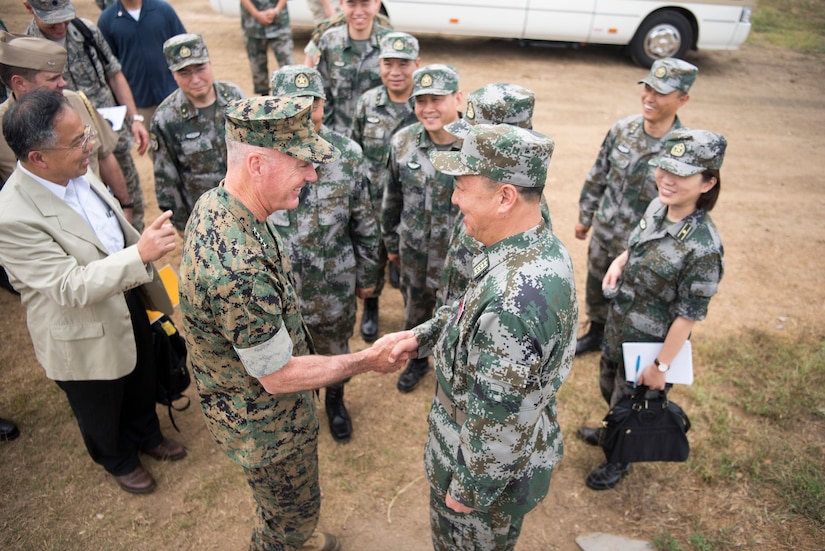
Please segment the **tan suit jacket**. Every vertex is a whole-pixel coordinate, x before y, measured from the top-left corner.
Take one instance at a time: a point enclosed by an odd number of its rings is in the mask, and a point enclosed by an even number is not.
[[[20,170],[15,170],[0,193],[0,265],[4,266],[27,311],[27,323],[37,357],[50,379],[66,381],[85,380],[112,380],[126,375],[135,368],[136,350],[131,320],[124,295],[126,291],[140,286],[147,307],[172,315],[173,308],[154,267],[142,263],[136,245],[140,235],[125,219],[116,200],[90,171],[86,175],[93,189],[110,207],[117,217],[125,238],[125,249],[110,255],[86,221],[61,199]]]

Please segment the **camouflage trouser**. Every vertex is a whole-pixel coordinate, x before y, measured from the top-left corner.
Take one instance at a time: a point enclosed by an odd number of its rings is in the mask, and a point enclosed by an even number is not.
[[[352,331],[346,336],[342,335],[343,339],[330,337],[326,334],[318,332],[317,328],[308,324],[307,326],[315,348],[315,354],[324,355],[333,355],[346,354],[350,353],[348,338],[352,335]],[[327,388],[343,388],[344,384],[351,379],[348,378],[339,382],[327,385]]]
[[[253,551],[290,551],[300,548],[311,536],[318,522],[321,499],[318,472],[317,439],[313,439],[302,449],[298,449],[289,457],[279,462],[260,468],[244,468],[248,483],[255,499],[258,520],[252,534],[249,549]]]
[[[139,176],[131,153],[132,143],[131,133],[126,128],[125,124],[123,128],[118,134],[118,141],[113,153],[122,171],[131,200],[134,205],[132,224],[139,232],[142,232],[144,225],[144,202],[143,193]]]
[[[436,290],[428,287],[417,280],[419,274],[405,266],[402,261],[400,272],[400,290],[405,304],[404,319],[404,330],[411,329],[430,319],[433,315],[436,301]]]
[[[445,497],[431,489],[430,502],[430,523],[434,551],[484,551],[493,550],[500,551],[513,550],[519,537],[523,521],[523,516],[512,516],[499,512],[484,512],[476,511],[466,514],[458,513],[448,508],[444,501]]]
[[[633,383],[627,381],[624,364],[607,360],[603,354],[600,359],[599,374],[599,382],[602,395],[610,407],[618,403],[622,398],[632,395],[633,391]],[[646,393],[646,397],[652,398],[658,396],[659,390],[650,390]],[[666,390],[669,390],[672,385],[666,384]]]
[[[290,28],[278,32],[275,37],[269,38],[244,35],[244,39],[252,75],[255,94],[269,94],[270,88],[270,74],[268,68],[267,47],[271,48],[280,67],[294,64],[293,55],[293,41]]]
[[[598,240],[591,237],[588,249],[588,271],[586,285],[586,313],[591,322],[605,324],[609,308],[609,301],[603,297],[602,281],[610,265],[615,258],[613,254],[606,250]]]

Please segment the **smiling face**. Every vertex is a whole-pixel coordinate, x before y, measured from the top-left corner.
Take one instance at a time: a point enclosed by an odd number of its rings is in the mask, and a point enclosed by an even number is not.
[[[451,198],[452,203],[458,207],[464,216],[463,222],[468,235],[472,237],[486,246],[493,244],[498,240],[495,234],[495,214],[500,204],[500,186],[492,185],[488,179],[480,175],[461,175],[456,177],[456,185]]]
[[[433,95],[427,94],[415,96],[415,112],[418,119],[436,143],[449,143],[455,140],[455,137],[450,135],[450,139],[445,142],[437,138],[441,134],[448,134],[442,127],[459,119],[458,112],[461,101],[461,95],[458,91],[447,95]]]
[[[386,88],[392,100],[398,102],[406,101],[409,97],[413,88],[413,79],[412,75],[419,66],[419,60],[413,60],[393,58],[382,58],[380,61],[380,74],[382,82]]]
[[[667,94],[659,93],[647,84],[643,84],[641,95],[642,105],[642,114],[646,122],[652,124],[667,123],[674,118],[679,108],[689,100],[689,95],[678,91]]]
[[[260,201],[268,213],[280,210],[297,208],[302,188],[309,183],[317,181],[317,174],[312,162],[301,160],[277,151],[268,151],[261,154],[263,161],[261,169]]]
[[[368,38],[371,32],[373,21],[379,10],[381,0],[340,0],[339,4],[342,12],[348,24],[349,36],[354,39],[363,39]]]
[[[172,73],[175,80],[181,90],[196,107],[204,107],[210,105],[215,101],[214,82],[211,62],[200,64],[190,65]]]
[[[716,179],[705,180],[702,173],[695,174],[691,176],[679,176],[665,170],[658,166],[655,171],[655,178],[659,194],[659,200],[668,207],[668,219],[679,220],[696,210],[698,201],[700,196],[711,189],[716,183]]]
[[[84,175],[87,171],[89,163],[89,154],[92,148],[92,138],[87,134],[88,130],[78,114],[71,108],[66,105],[55,119],[54,130],[57,136],[57,141],[52,146],[30,153],[30,155],[40,155],[46,166],[44,177],[51,181],[60,185],[66,185],[70,179]]]

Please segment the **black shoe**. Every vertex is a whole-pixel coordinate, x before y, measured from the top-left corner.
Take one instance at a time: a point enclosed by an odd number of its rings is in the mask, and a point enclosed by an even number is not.
[[[603,429],[601,427],[597,428],[582,426],[584,427],[579,427],[576,434],[579,439],[592,446],[599,446],[601,445],[600,441]]]
[[[604,332],[604,324],[601,323],[591,322],[588,333],[577,340],[575,355],[578,356],[593,351],[599,351],[603,340]]]
[[[429,368],[429,363],[427,358],[418,358],[416,359],[411,359],[405,369],[399,377],[397,384],[398,390],[405,393],[412,391],[421,379],[427,372]]]
[[[352,423],[343,401],[343,397],[344,391],[343,387],[338,388],[334,387],[327,387],[325,394],[325,406],[329,422],[330,430],[333,437],[337,442],[348,442],[352,433]]]
[[[606,490],[614,487],[630,472],[631,464],[627,463],[612,463],[605,461],[590,473],[586,479],[586,485],[593,490]]]
[[[393,263],[389,263],[389,279],[390,285],[394,288],[398,289],[400,286],[400,275],[398,267]]]
[[[20,436],[20,432],[17,426],[11,421],[4,419],[0,418],[0,441],[8,441],[13,440]]]
[[[372,342],[377,339],[378,331],[378,298],[375,297],[364,299],[364,306],[361,320],[360,331],[362,338],[366,342]]]

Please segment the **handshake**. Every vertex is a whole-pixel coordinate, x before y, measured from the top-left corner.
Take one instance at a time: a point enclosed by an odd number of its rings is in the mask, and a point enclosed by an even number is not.
[[[358,353],[363,356],[359,361],[361,365],[361,372],[374,371],[382,373],[391,373],[396,371],[405,364],[408,359],[416,358],[419,345],[415,335],[412,331],[408,330],[385,335],[374,342],[371,347]]]

